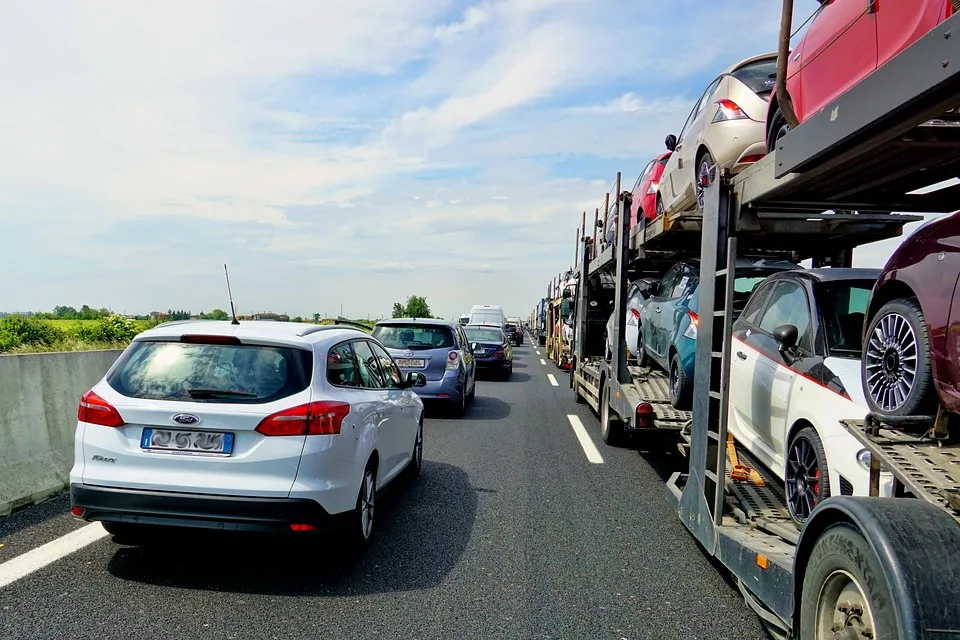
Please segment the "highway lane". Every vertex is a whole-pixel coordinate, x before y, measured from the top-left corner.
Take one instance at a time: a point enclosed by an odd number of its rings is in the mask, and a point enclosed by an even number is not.
[[[425,428],[425,462],[422,474],[413,486],[396,486],[380,502],[378,537],[369,553],[357,562],[345,561],[333,542],[304,545],[278,544],[276,539],[200,536],[172,539],[160,549],[119,546],[104,538],[0,589],[0,638],[384,638],[636,639],[645,638],[763,638],[765,633],[738,593],[706,557],[665,502],[663,481],[678,460],[663,453],[608,448],[601,441],[596,417],[585,406],[574,404],[567,377],[527,343],[519,349],[511,381],[480,381],[476,401],[462,419],[450,419],[430,406]],[[0,563],[76,529],[63,496],[0,521]],[[569,419],[576,415],[603,461],[590,461]]]

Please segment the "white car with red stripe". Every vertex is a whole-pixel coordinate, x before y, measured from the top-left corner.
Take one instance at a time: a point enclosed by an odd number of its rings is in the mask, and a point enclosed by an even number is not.
[[[296,533],[342,527],[361,548],[369,542],[374,528],[374,507],[377,491],[406,470],[416,475],[422,462],[422,402],[412,390],[426,383],[422,373],[411,372],[405,379],[384,347],[358,328],[293,323],[190,321],[164,324],[138,335],[107,373],[81,400],[75,439],[75,462],[70,475],[73,516],[88,521],[101,521],[109,532],[133,539],[160,526]]]
[[[868,411],[862,391],[860,368],[863,320],[871,288],[881,272],[876,269],[836,269],[791,270],[770,276],[757,287],[733,328],[730,379],[729,433],[757,459],[784,480],[789,510],[797,525],[803,522],[818,503],[831,495],[868,495],[870,455],[839,421],[846,419],[863,419]],[[891,495],[893,478],[885,473],[881,478],[881,495]]]

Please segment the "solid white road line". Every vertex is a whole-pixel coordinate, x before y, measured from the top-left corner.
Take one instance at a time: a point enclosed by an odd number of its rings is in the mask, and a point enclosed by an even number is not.
[[[567,415],[568,419],[581,446],[589,462],[596,464],[603,464],[603,459],[586,430],[579,417],[575,415]]]
[[[546,365],[546,360],[541,358],[540,361],[541,365]]]
[[[553,374],[547,374],[547,376],[550,382],[553,386],[559,386],[559,384]]]
[[[0,588],[1,588],[93,543],[102,538],[109,535],[98,521],[80,528],[72,532],[5,562],[0,565]]]

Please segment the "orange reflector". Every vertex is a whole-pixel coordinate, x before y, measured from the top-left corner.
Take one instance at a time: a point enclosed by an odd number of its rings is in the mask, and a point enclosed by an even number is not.
[[[767,570],[769,565],[768,558],[760,554],[757,554],[756,559],[756,563],[762,570]]]
[[[293,532],[316,531],[316,527],[310,524],[291,524],[290,527]]]

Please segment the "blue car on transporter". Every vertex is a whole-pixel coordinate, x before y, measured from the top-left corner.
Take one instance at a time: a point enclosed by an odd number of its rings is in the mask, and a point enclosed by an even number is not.
[[[400,318],[378,321],[371,334],[388,350],[405,377],[411,371],[423,373],[427,380],[425,386],[414,389],[421,398],[441,400],[450,403],[461,416],[468,403],[474,399],[476,383],[476,363],[464,330],[458,323],[435,319],[413,318]]]
[[[690,409],[692,404],[693,380],[699,322],[698,310],[699,260],[695,259],[677,263],[671,267],[652,291],[652,295],[642,302],[640,313],[640,332],[637,349],[638,366],[648,366],[651,361],[668,372],[670,399],[674,407],[684,410]],[[738,259],[735,267],[734,292],[734,321],[754,289],[768,276],[776,272],[803,269],[790,261],[743,257]]]

